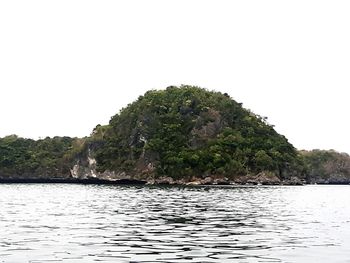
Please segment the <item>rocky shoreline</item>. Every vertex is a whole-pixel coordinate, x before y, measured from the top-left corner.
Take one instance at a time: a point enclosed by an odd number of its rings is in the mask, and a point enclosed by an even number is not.
[[[211,185],[215,186],[226,185],[303,185],[307,183],[297,178],[293,178],[293,180],[286,180],[282,181],[277,178],[271,179],[267,179],[261,176],[248,176],[245,178],[238,178],[235,180],[230,180],[227,178],[217,178],[207,177],[203,179],[195,178],[188,180],[183,179],[175,180],[170,177],[162,177],[155,179],[148,180],[130,179],[103,179],[94,177],[88,178],[18,178],[0,178],[0,183],[10,184],[11,183],[22,183],[26,184],[45,183],[49,184],[54,183],[77,184],[93,184],[116,185],[167,185],[190,186],[207,186]]]
[[[130,176],[126,176],[123,178],[93,177],[87,176],[79,178],[73,177],[58,177],[54,178],[44,177],[4,177],[0,176],[0,184],[54,184],[58,183],[67,184],[85,184],[108,185],[150,185],[159,186],[163,185],[174,186],[247,186],[262,185],[271,186],[276,185],[274,186],[313,185],[349,185],[350,181],[344,180],[321,180],[317,182],[302,180],[297,177],[292,177],[287,180],[282,180],[277,177],[270,174],[262,173],[255,175],[240,176],[232,179],[220,176],[213,176],[202,178],[184,178],[176,180],[170,177],[165,177],[153,178],[153,177],[141,179],[140,177],[137,179]]]

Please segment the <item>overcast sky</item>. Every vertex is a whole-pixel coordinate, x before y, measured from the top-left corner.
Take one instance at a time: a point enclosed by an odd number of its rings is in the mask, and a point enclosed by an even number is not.
[[[97,124],[107,124],[111,116],[150,89],[162,89],[170,85],[189,84],[227,93],[257,114],[264,116],[299,149],[334,149],[350,153],[349,95],[350,77],[350,1],[281,1],[248,1],[161,0],[89,1],[62,0],[22,1],[0,1],[0,136],[12,134],[34,138],[59,135],[78,136],[87,136]]]

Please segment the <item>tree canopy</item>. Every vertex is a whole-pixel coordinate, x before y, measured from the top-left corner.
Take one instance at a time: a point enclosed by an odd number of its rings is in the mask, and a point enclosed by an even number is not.
[[[76,139],[68,137],[58,137],[36,140],[21,138],[15,135],[0,138],[0,174],[10,176],[14,175],[17,176],[27,176],[35,174],[37,176],[43,175],[46,176],[50,175],[55,176],[68,173],[71,165],[71,159],[69,160],[70,153],[73,149],[73,143]]]
[[[98,139],[103,141],[103,146],[99,148],[96,155],[99,170],[121,170],[130,172],[143,165],[152,164],[157,175],[166,175],[176,178],[193,175],[200,176],[215,174],[219,174],[227,176],[243,175],[263,171],[271,171],[281,177],[285,175],[284,171],[292,169],[302,171],[302,162],[296,150],[285,137],[277,133],[272,126],[267,123],[266,119],[251,112],[225,94],[191,86],[183,86],[179,87],[171,86],[164,90],[153,90],[149,91],[112,117],[108,127],[103,127],[103,137],[98,130],[102,127],[96,127],[96,134],[100,135]]]

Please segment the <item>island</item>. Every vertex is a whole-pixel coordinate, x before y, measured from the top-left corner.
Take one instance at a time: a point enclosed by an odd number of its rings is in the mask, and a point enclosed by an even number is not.
[[[112,117],[108,125],[97,125],[90,135],[83,138],[57,137],[36,140],[23,138],[13,135],[0,138],[0,182],[66,182],[70,183],[153,184],[208,185],[251,184],[280,185],[299,185],[307,183],[331,184],[350,184],[350,158],[348,154],[334,151],[315,150],[311,151],[298,150],[282,135],[278,133],[265,117],[260,116],[245,108],[225,93],[216,92],[193,86],[184,85],[179,87],[171,86],[163,90],[150,90]]]

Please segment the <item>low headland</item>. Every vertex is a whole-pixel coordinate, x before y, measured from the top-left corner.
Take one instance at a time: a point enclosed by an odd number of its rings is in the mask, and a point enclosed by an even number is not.
[[[37,140],[27,139],[12,135],[0,139],[0,183],[93,183],[116,184],[159,184],[204,185],[257,184],[270,185],[335,184],[350,184],[350,158],[348,154],[329,150],[314,150],[310,151],[298,150],[282,135],[276,132],[272,125],[267,122],[267,118],[258,115],[246,109],[228,95],[192,86],[170,87],[163,90],[150,90],[112,117],[108,125],[97,125],[90,136],[82,138],[56,137]]]

